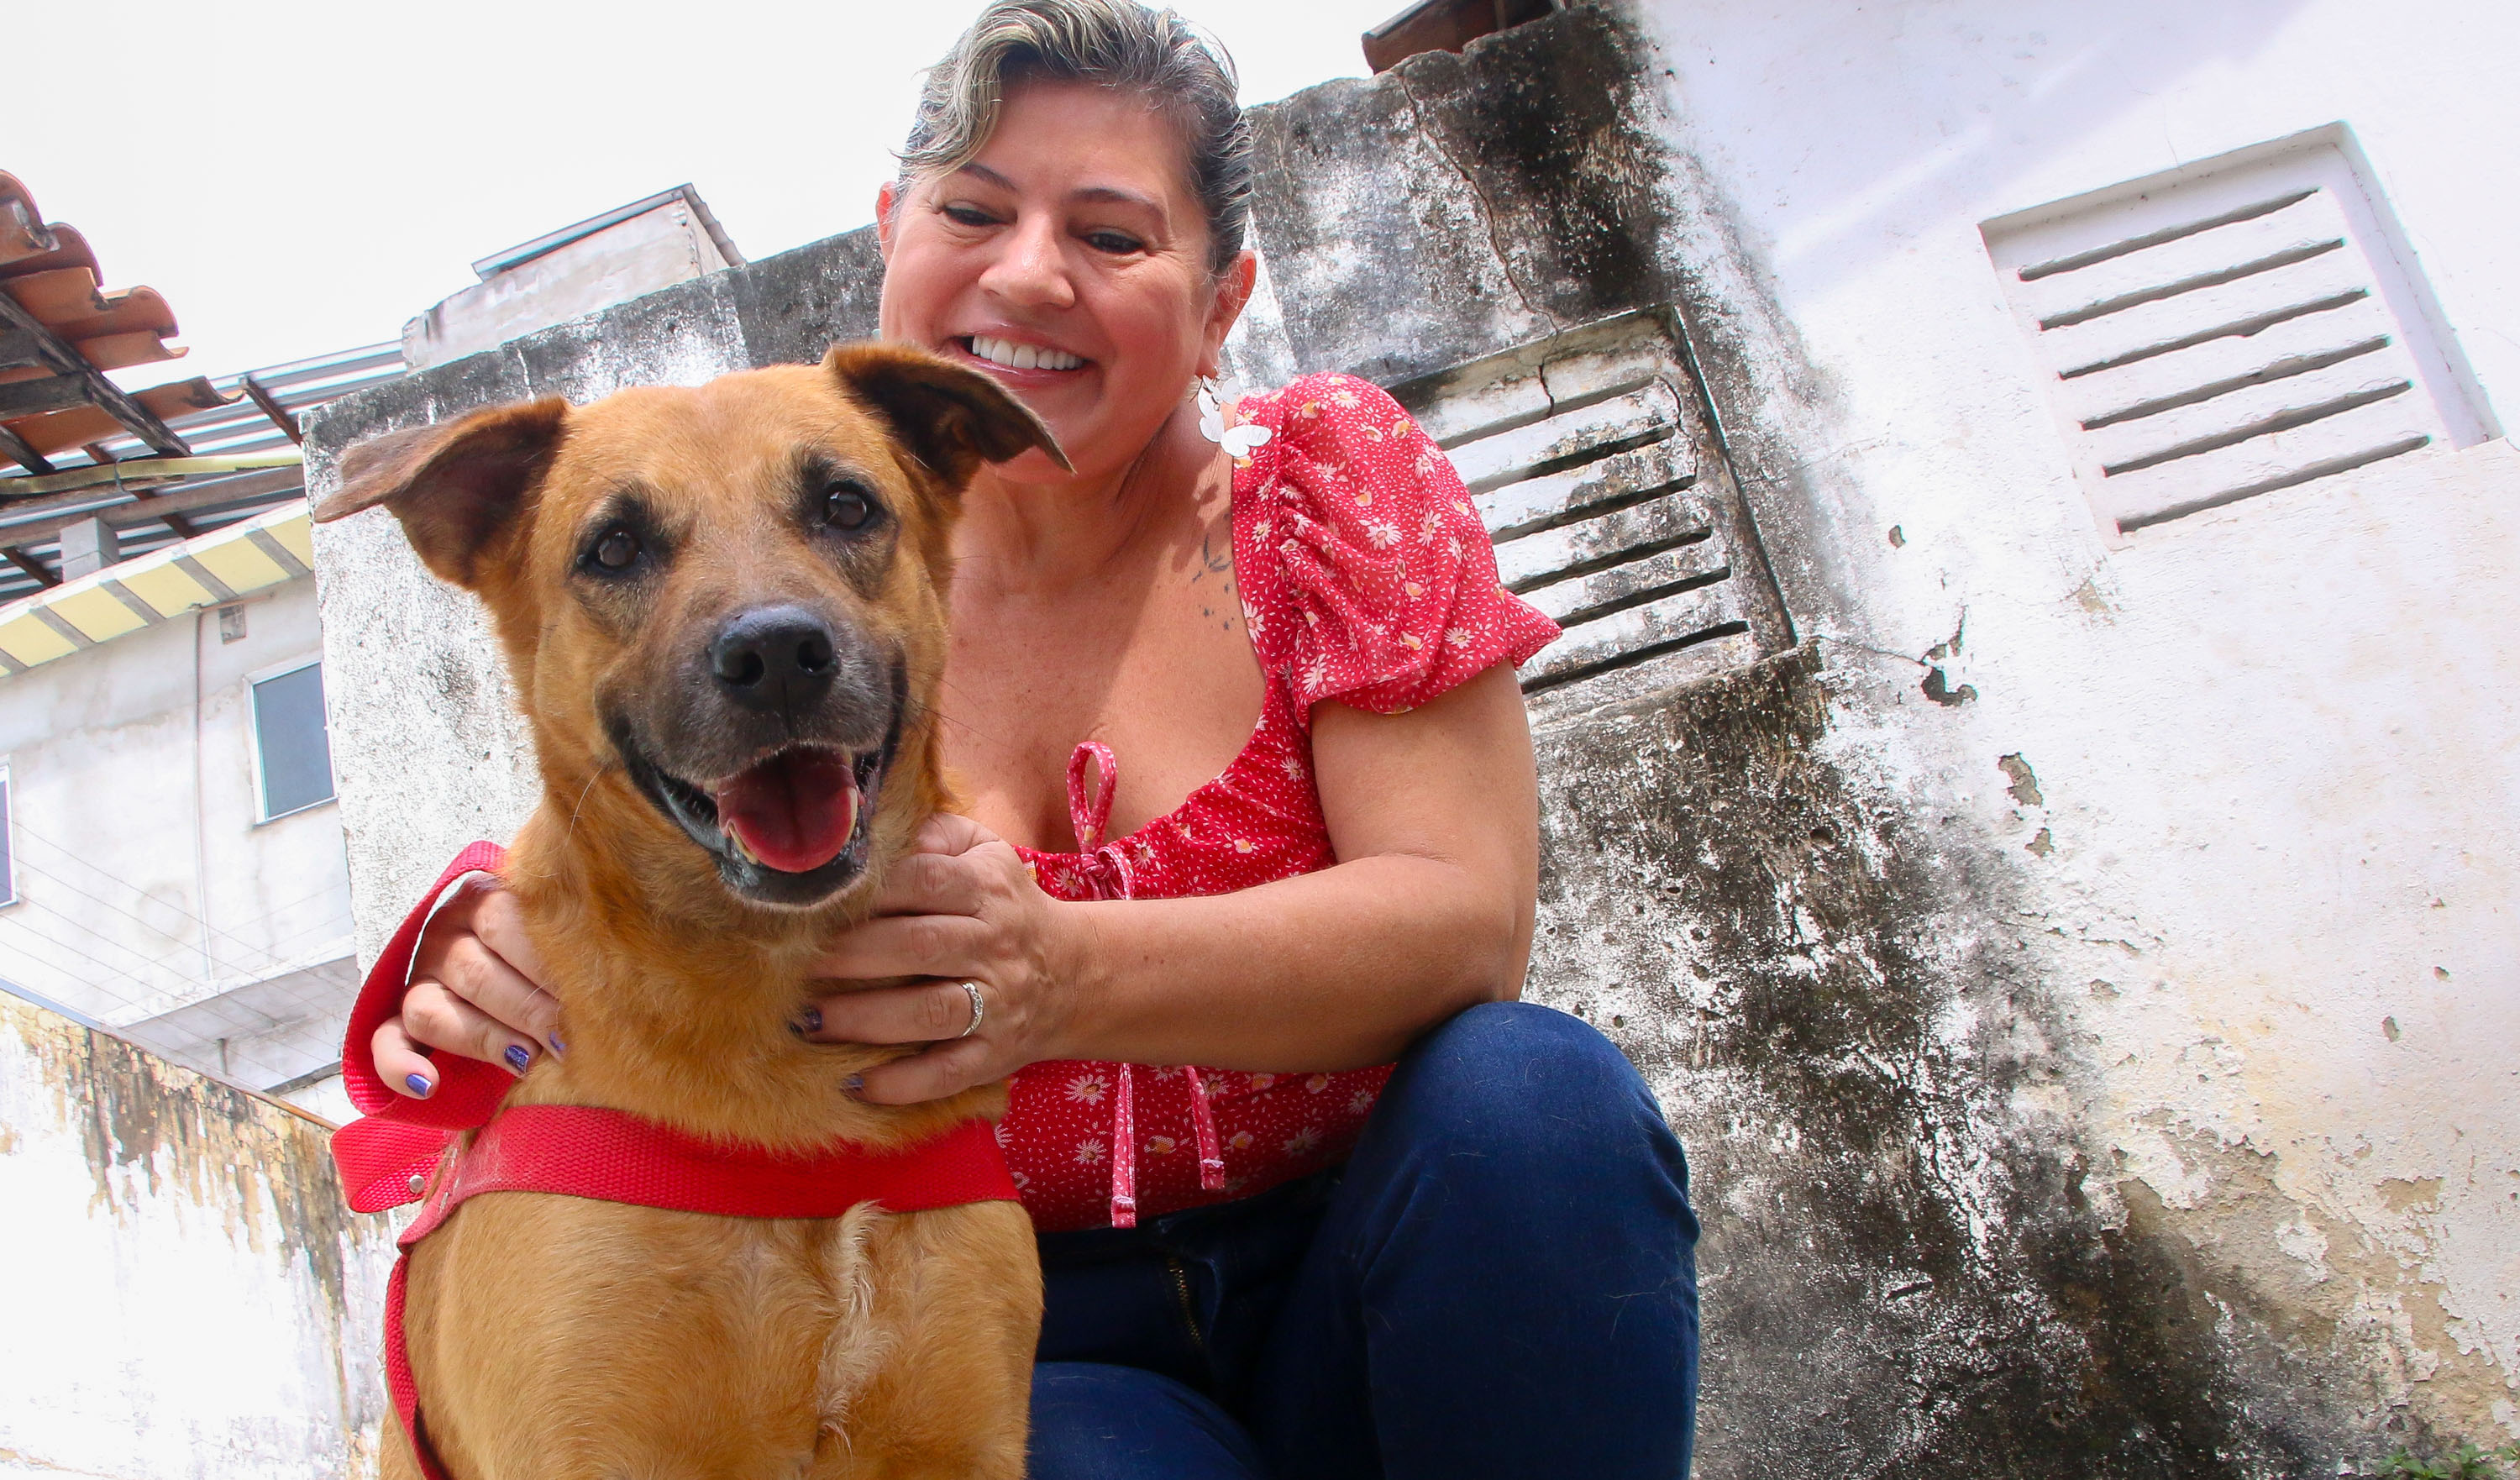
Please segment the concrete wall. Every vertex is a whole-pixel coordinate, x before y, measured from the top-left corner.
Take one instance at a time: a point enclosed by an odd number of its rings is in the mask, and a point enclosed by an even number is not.
[[[0,681],[0,758],[9,768],[17,903],[0,907],[0,976],[122,1032],[219,996],[342,962],[349,956],[349,898],[338,809],[330,803],[261,823],[249,681],[322,655],[313,580],[299,579],[241,603],[245,637],[223,642],[218,610],[151,626]],[[217,1024],[203,1020],[192,1036],[212,1055],[198,1065],[262,1088],[338,1056],[338,1020],[311,1024],[287,1007],[302,998],[346,998],[331,979],[301,994],[282,988],[270,1006],[287,1019],[239,1018],[227,1064],[216,1060]],[[277,1034],[271,1045],[247,1046],[245,1039]]]
[[[1715,1170],[1720,1278],[1709,1299],[1846,1333],[1812,1354],[1737,1341],[1710,1398],[1718,1454],[1830,1428],[1863,1473],[1906,1456],[2004,1456],[2018,1469],[2112,1469],[2182,1454],[2182,1468],[2305,1472],[2463,1434],[2490,1445],[2520,1431],[2520,1103],[2512,844],[2484,820],[2512,811],[2515,454],[2505,442],[2444,449],[2151,529],[2114,550],[2100,538],[1978,232],[1986,219],[2337,120],[2353,127],[2489,400],[2520,397],[2510,199],[2482,185],[2520,122],[2502,76],[2520,57],[2520,20],[2503,7],[2418,3],[2377,27],[2353,5],[1775,7],[1653,2],[1640,7],[1667,102],[1671,236],[1723,418],[1795,617],[1825,657],[1811,748],[1862,812],[1765,833],[1800,881],[1850,841],[1895,904],[1876,942],[1821,907],[1785,927],[1782,894],[1732,902],[1775,933],[1739,952],[1703,917],[1678,931],[1684,968],[1655,980],[1631,949],[1589,943],[1552,963],[1552,996],[1633,1006],[1628,1040],[1641,1055],[1737,1068],[1670,1081]],[[1754,1043],[1735,996],[1781,975],[1821,993]],[[1816,1143],[1815,1084],[1872,1098],[1860,1134]],[[1596,867],[1555,870],[1588,925],[1616,910]],[[1564,789],[1576,832],[1616,824]]]
[[[2103,543],[1977,233],[1985,219],[2342,117],[2361,132],[2489,393],[2509,395],[2493,201],[2407,183],[2397,159],[2457,146],[2456,116],[2510,108],[2492,76],[2519,54],[2498,19],[2420,7],[2385,44],[2342,5],[2066,9],[1967,4],[1827,12],[1649,3],[1576,10],[1374,79],[1328,84],[1259,112],[1258,239],[1270,279],[1234,352],[1239,378],[1336,367],[1401,382],[1628,308],[1674,304],[1706,418],[1754,516],[1787,617],[1756,665],[1678,691],[1553,695],[1541,734],[1547,860],[1531,995],[1600,1022],[1649,1072],[1695,1157],[1707,1226],[1703,1474],[2334,1474],[2408,1443],[2515,1431],[2520,1148],[2510,1055],[2512,846],[2474,819],[2512,811],[2511,448],[2498,442],[2424,454]],[[323,528],[317,546],[360,938],[371,948],[458,843],[511,829],[531,795],[496,660],[470,604],[426,582],[383,518]],[[325,410],[309,448],[316,486],[355,437],[504,400],[801,359],[873,325],[874,255],[861,232],[683,287]],[[2416,69],[2444,25],[2461,28],[2454,63]]]
[[[0,1476],[221,1480],[374,1476],[384,1398],[377,1342],[393,1236],[387,1220],[348,1214],[325,1149],[324,1127],[286,1106],[244,1094],[4,995],[0,999]]]

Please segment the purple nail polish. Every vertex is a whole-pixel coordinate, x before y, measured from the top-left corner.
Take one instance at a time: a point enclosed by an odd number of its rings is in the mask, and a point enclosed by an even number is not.
[[[556,1033],[548,1036],[547,1041],[551,1049],[556,1055],[564,1055],[566,1052],[562,1041]]]
[[[799,1019],[803,1031],[809,1033],[819,1031],[823,1026],[823,1016],[818,1008],[808,1005],[802,1011]]]
[[[513,1070],[520,1075],[526,1071],[530,1064],[531,1058],[528,1050],[521,1045],[511,1044],[504,1052],[504,1057]]]
[[[853,1093],[863,1091],[863,1074],[854,1074],[847,1077],[843,1083],[845,1089]]]
[[[426,1099],[433,1092],[434,1086],[428,1079],[418,1073],[413,1073],[406,1076],[406,1085],[416,1097]]]

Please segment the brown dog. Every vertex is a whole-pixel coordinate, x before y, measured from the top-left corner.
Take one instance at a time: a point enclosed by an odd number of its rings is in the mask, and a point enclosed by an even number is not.
[[[947,539],[961,490],[979,465],[1057,445],[1039,422],[992,381],[914,349],[839,346],[821,365],[734,374],[698,389],[629,389],[583,409],[545,399],[354,446],[320,520],[383,504],[435,574],[478,593],[492,613],[537,746],[545,796],[514,847],[508,876],[566,1018],[567,1054],[537,1063],[506,1102],[608,1105],[698,1135],[790,1151],[843,1142],[896,1147],[1005,1107],[1002,1087],[904,1109],[868,1105],[845,1093],[844,1079],[902,1051],[807,1045],[788,1026],[809,995],[805,967],[837,927],[863,917],[885,869],[945,798],[930,700],[943,660]],[[1004,1201],[895,1215],[865,1204],[838,1220],[737,1219],[518,1191],[482,1195],[413,1250],[404,1322],[430,1443],[455,1480],[1021,1475],[1041,1284],[1025,1213]],[[391,1435],[385,1473],[416,1474],[409,1445]]]

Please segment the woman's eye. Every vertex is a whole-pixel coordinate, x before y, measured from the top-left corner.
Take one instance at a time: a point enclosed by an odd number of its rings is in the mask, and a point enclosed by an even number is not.
[[[854,482],[842,482],[833,485],[827,494],[825,513],[826,524],[846,531],[854,531],[865,527],[875,516],[876,507],[865,489]]]
[[[1097,232],[1089,235],[1085,240],[1098,250],[1115,254],[1127,254],[1143,249],[1143,245],[1135,239],[1121,234],[1110,232]]]
[[[982,226],[993,224],[991,217],[985,212],[969,205],[949,204],[941,207],[942,213],[950,220],[965,226]]]
[[[606,531],[598,540],[591,552],[594,562],[604,569],[615,571],[627,568],[637,561],[643,548],[637,536],[625,527],[615,526]]]

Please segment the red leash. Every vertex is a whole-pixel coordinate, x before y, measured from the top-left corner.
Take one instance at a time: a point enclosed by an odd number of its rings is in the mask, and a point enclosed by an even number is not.
[[[884,1152],[848,1144],[810,1155],[784,1155],[747,1145],[704,1140],[618,1110],[583,1106],[528,1105],[499,1108],[512,1077],[487,1064],[451,1057],[440,1062],[440,1090],[426,1101],[395,1096],[381,1084],[369,1045],[376,1027],[398,1008],[415,947],[438,894],[464,873],[497,870],[506,855],[493,844],[475,843],[463,852],[398,930],[368,974],[352,1015],[344,1051],[345,1079],[363,1117],[337,1131],[332,1145],[351,1207],[369,1213],[422,1199],[422,1211],[400,1236],[386,1298],[384,1357],[391,1398],[427,1480],[450,1480],[424,1431],[403,1327],[409,1252],[472,1196],[503,1190],[572,1196],[646,1207],[747,1218],[836,1218],[869,1201],[900,1213],[1017,1197],[992,1126],[976,1119],[914,1146]],[[460,1154],[452,1149],[461,1131],[479,1131]]]

